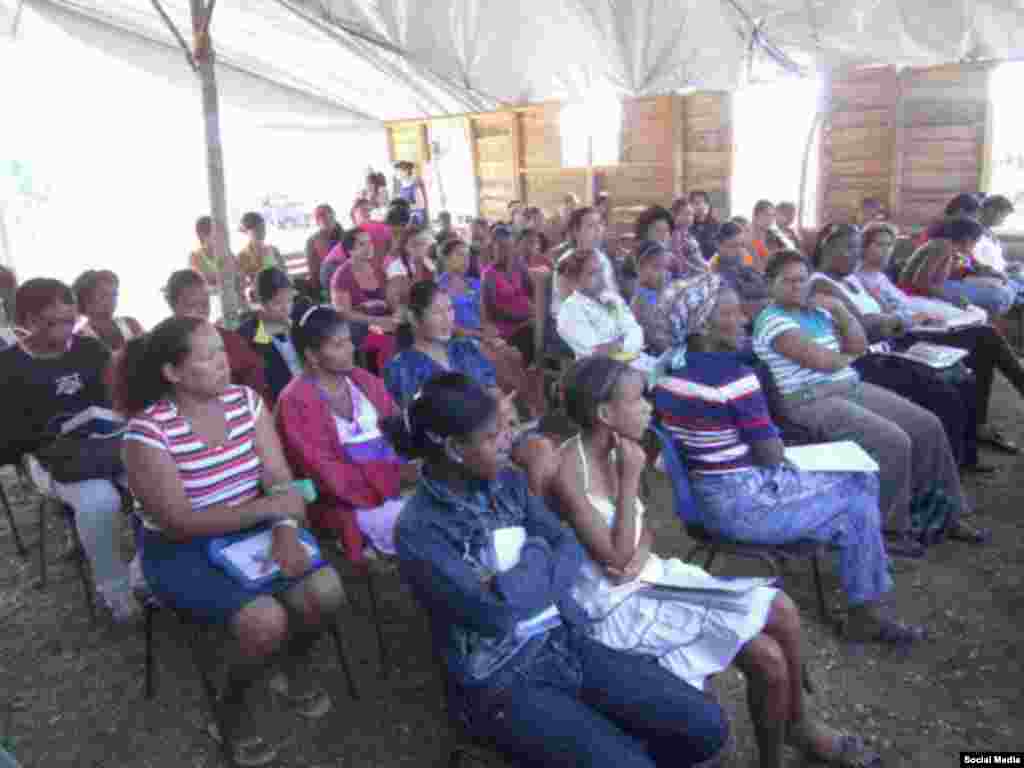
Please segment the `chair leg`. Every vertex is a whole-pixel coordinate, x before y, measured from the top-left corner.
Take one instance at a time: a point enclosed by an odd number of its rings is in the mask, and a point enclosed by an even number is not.
[[[223,759],[230,768],[238,768],[235,759],[233,744],[233,738],[234,734],[226,732],[222,709],[218,700],[217,690],[202,656],[201,641],[202,628],[194,625],[191,641],[193,660],[201,681],[210,711],[220,736],[220,749]]]
[[[343,640],[337,619],[329,624],[329,630],[335,645],[339,662],[345,676],[350,698],[357,702],[360,698],[344,646]]]
[[[3,504],[18,554],[23,558],[27,557],[28,551],[22,539],[14,517],[12,508],[6,490],[0,481],[0,500]]]
[[[48,585],[48,578],[45,547],[46,537],[46,516],[48,503],[48,499],[44,497],[40,501],[38,509],[38,546],[40,570],[40,586],[45,589]]]
[[[819,607],[820,614],[825,621],[829,620],[829,615],[822,582],[820,564],[820,556],[816,551],[812,558],[812,562],[813,572]]]
[[[152,700],[155,694],[155,678],[153,638],[154,621],[156,609],[152,602],[147,602],[144,608],[145,661],[145,696],[147,700]]]
[[[80,539],[74,519],[74,513],[67,509],[62,510],[65,523],[69,529],[77,553],[74,558],[83,589],[86,606],[90,617],[90,625],[96,626],[95,588],[91,574],[91,568]]]
[[[385,638],[379,611],[378,598],[372,567],[367,566],[365,571],[367,588],[371,611],[371,618],[376,632],[380,662],[380,679],[387,679],[390,675],[392,670],[389,650]]]

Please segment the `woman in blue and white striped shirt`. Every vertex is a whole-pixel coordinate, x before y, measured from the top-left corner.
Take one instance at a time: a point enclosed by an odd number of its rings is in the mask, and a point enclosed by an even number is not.
[[[795,251],[783,251],[772,258],[765,270],[774,301],[755,320],[754,351],[768,366],[781,396],[780,408],[786,418],[826,440],[854,439],[880,464],[881,495],[880,502],[884,529],[896,539],[889,546],[890,554],[920,555],[921,545],[908,539],[911,529],[910,509],[914,499],[936,492],[943,494],[951,506],[950,532],[955,538],[975,534],[958,519],[970,514],[970,506],[962,491],[957,470],[942,424],[934,414],[884,389],[861,381],[850,363],[866,351],[867,343],[863,329],[839,300],[817,294],[811,306],[805,300],[809,271],[805,258]]]

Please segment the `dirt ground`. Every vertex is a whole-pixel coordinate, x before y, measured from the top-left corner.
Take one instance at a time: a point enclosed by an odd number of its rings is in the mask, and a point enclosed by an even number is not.
[[[985,459],[1000,466],[997,474],[965,483],[979,511],[977,523],[994,529],[994,543],[982,549],[949,542],[932,549],[923,561],[896,560],[897,584],[891,607],[904,619],[925,624],[934,636],[905,658],[870,646],[861,655],[850,652],[818,615],[809,565],[793,566],[784,583],[802,609],[811,672],[817,688],[812,705],[829,722],[862,734],[882,752],[887,767],[956,766],[960,750],[1024,750],[1024,657],[1024,591],[1023,459],[985,452]],[[206,734],[207,712],[185,632],[169,614],[157,616],[157,695],[147,702],[143,690],[144,647],[141,624],[115,627],[103,619],[91,629],[75,567],[57,559],[64,537],[61,521],[50,520],[51,584],[39,590],[34,500],[25,496],[16,503],[16,520],[34,556],[19,559],[5,518],[0,523],[0,740],[25,768],[171,768],[220,765],[215,745]],[[267,693],[259,707],[267,733],[281,740],[280,767],[377,766],[385,768],[436,764],[448,733],[427,641],[426,624],[394,572],[382,576],[387,638],[397,664],[389,680],[381,680],[365,584],[341,565],[351,602],[343,617],[344,635],[362,699],[350,701],[331,643],[323,641],[314,658],[335,703],[334,712],[312,724],[294,716]],[[725,765],[750,766],[755,754],[740,674],[731,669],[714,680],[714,688],[733,718],[734,750]],[[690,546],[671,510],[667,483],[657,478],[649,516],[662,555],[685,554]],[[1024,411],[1001,382],[993,417],[1024,444]],[[824,570],[833,619],[844,611],[833,564]],[[755,566],[740,560],[719,559],[715,573],[752,573]],[[4,484],[11,489],[14,476],[4,472]]]

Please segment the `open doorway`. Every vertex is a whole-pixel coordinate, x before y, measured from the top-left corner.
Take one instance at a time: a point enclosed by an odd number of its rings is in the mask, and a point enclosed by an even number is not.
[[[802,226],[815,227],[818,170],[817,131],[808,149],[808,138],[818,108],[823,81],[819,79],[801,79],[787,78],[773,82],[749,85],[737,91],[733,97],[733,120],[735,153],[731,197],[733,214],[750,218],[756,201],[766,199],[773,202],[790,201],[801,207],[801,179],[806,153],[807,159],[806,183],[803,190],[803,205]]]

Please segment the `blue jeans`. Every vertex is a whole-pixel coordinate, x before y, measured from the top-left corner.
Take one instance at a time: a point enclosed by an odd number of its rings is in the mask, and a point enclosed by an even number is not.
[[[496,674],[485,687],[464,692],[464,709],[471,732],[486,739],[512,757],[529,766],[578,766],[618,768],[682,768],[704,762],[718,753],[726,742],[728,726],[725,714],[715,701],[662,668],[653,657],[627,654],[607,648],[577,632],[561,628],[552,632],[544,644],[525,665],[513,663]]]
[[[993,317],[1002,315],[1009,311],[1016,298],[1016,289],[1010,284],[999,285],[986,282],[978,282],[969,277],[963,280],[946,280],[942,290],[943,298],[952,303],[958,303],[965,300],[984,309]]]

